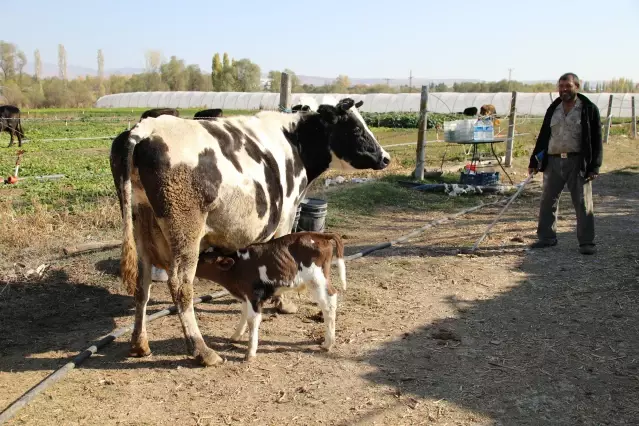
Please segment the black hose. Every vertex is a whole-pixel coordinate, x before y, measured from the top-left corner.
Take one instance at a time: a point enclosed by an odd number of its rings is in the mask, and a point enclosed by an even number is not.
[[[0,413],[0,424],[3,424],[14,416],[17,412],[28,404],[39,394],[47,388],[57,382],[72,370],[94,354],[99,350],[133,328],[133,324],[118,329],[101,339],[96,343],[78,354],[69,362],[60,368],[33,387]],[[193,300],[194,305],[223,297],[229,293],[226,290],[199,297]],[[177,310],[176,306],[171,306],[170,308],[160,311],[148,316],[147,323],[170,314],[174,314]]]

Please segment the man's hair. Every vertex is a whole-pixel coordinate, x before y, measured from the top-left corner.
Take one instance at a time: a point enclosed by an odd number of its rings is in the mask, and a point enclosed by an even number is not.
[[[568,80],[572,78],[574,82],[577,87],[580,87],[580,81],[578,77],[575,73],[568,72],[560,76],[558,81],[564,81]]]

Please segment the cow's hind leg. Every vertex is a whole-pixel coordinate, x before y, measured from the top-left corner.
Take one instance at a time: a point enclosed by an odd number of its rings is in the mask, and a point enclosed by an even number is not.
[[[216,365],[223,361],[216,352],[207,346],[203,339],[195,317],[193,303],[193,281],[195,277],[199,253],[199,245],[202,234],[194,232],[190,234],[182,234],[182,238],[177,239],[180,243],[176,244],[173,237],[173,260],[168,272],[168,285],[174,302],[176,306],[186,340],[187,350],[197,361],[206,366]],[[189,226],[185,223],[181,223],[185,227]]]
[[[146,329],[146,309],[150,294],[150,288],[152,283],[151,278],[151,263],[143,255],[139,263],[137,285],[135,291],[135,321],[131,341],[131,346],[129,355],[139,357],[147,356],[151,354]]]

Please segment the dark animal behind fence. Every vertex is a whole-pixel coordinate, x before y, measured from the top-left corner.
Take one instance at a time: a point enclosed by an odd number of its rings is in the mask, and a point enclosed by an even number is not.
[[[478,111],[477,107],[469,107],[465,109],[464,109],[462,114],[466,116],[476,116]]]
[[[179,112],[177,109],[173,108],[158,108],[154,109],[151,109],[144,112],[141,116],[140,120],[150,117],[154,117],[153,118],[157,117],[161,115],[172,115],[176,117],[179,117]]]
[[[223,117],[223,110],[218,108],[213,108],[215,109],[208,109],[199,111],[194,114],[194,119],[198,120],[199,119],[210,119],[218,117]]]
[[[18,146],[21,147],[24,134],[21,124],[20,115],[20,110],[18,107],[11,105],[2,105],[0,108],[0,132],[5,131],[10,134],[10,142],[8,147],[11,147],[14,143],[14,137],[17,137],[18,141]]]
[[[496,114],[496,109],[494,105],[490,104],[486,104],[481,106],[480,111],[480,116],[484,117],[485,116],[490,116],[494,117]]]

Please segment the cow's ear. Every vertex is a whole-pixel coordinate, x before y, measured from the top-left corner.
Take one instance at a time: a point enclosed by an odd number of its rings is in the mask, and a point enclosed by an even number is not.
[[[330,124],[334,124],[338,122],[337,112],[337,108],[330,105],[319,105],[317,112],[321,115],[322,120]]]
[[[355,104],[356,109],[357,108],[360,108],[363,104],[364,102],[361,100]]]
[[[345,111],[347,111],[354,106],[355,103],[353,99],[349,98],[341,99],[337,106],[340,110]]]
[[[219,257],[216,261],[217,266],[222,270],[224,271],[228,271],[234,264],[235,263],[233,259],[229,257]]]

